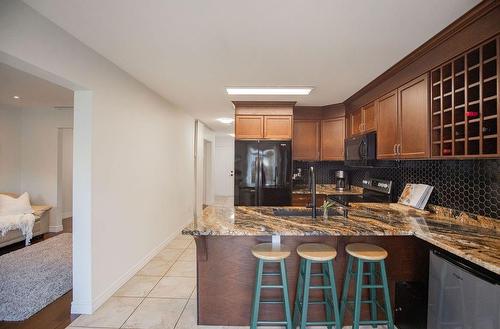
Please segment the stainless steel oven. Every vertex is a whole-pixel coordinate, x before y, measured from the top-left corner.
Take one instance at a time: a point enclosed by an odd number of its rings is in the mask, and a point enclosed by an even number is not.
[[[365,165],[372,160],[376,160],[376,132],[365,134],[345,139],[345,160],[348,164],[352,164]]]

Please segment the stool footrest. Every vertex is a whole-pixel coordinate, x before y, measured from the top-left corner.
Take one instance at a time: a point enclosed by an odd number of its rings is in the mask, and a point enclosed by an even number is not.
[[[385,286],[381,285],[373,285],[367,284],[369,285],[361,285],[362,290],[363,289],[374,288],[382,288]]]
[[[262,275],[265,276],[279,276],[282,274],[279,272],[263,272]]]
[[[261,285],[261,288],[272,289],[282,289],[283,287],[283,285]]]
[[[312,322],[306,322],[306,326],[320,326],[337,325],[337,321],[316,321]]]
[[[285,302],[282,300],[263,300],[265,301],[261,301],[258,303],[263,304],[282,304]]]
[[[388,324],[388,321],[386,320],[366,320],[362,321],[359,321],[359,324],[362,325],[379,325]]]
[[[287,325],[287,322],[285,321],[259,321],[258,320],[257,325],[265,325],[269,326],[274,325]]]

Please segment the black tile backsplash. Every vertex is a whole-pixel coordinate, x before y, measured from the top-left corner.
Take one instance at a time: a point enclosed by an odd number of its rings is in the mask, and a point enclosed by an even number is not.
[[[492,159],[490,160],[456,160],[380,161],[376,163],[376,168],[355,168],[345,166],[343,162],[314,162],[294,161],[294,173],[300,168],[304,169],[303,176],[307,181],[307,170],[312,164],[316,171],[317,183],[328,184],[334,183],[335,170],[345,170],[349,172],[351,184],[361,186],[362,178],[371,177],[392,180],[394,184],[393,196],[396,200],[401,193],[406,183],[423,183],[435,186],[430,198],[429,203],[494,218],[500,218],[500,159]]]

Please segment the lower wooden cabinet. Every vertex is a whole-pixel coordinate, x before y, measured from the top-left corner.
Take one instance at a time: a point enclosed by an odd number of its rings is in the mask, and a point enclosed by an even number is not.
[[[311,204],[311,194],[292,194],[292,206],[301,207],[305,207]],[[316,194],[317,200],[317,207],[321,206],[324,202],[326,199],[326,195],[322,194]]]
[[[342,116],[341,118],[330,119],[321,121],[321,160],[344,160],[344,149],[345,127],[345,120]]]
[[[320,160],[320,132],[321,120],[295,120],[293,130],[293,160],[316,161]]]

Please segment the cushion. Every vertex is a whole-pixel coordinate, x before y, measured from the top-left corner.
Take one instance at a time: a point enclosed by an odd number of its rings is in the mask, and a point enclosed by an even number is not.
[[[30,199],[29,194],[25,192],[17,198],[2,194],[0,194],[0,215],[11,215],[28,214],[32,214],[33,210],[30,203]]]

